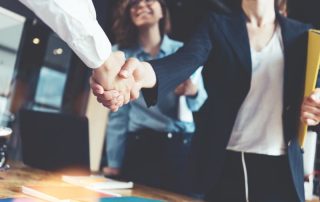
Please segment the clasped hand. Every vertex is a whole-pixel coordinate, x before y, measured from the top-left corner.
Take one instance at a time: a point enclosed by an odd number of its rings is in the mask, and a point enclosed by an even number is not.
[[[126,60],[124,53],[120,51],[112,53],[106,61],[98,68],[93,70],[92,75],[90,79],[90,84],[94,94],[97,98],[97,101],[101,103],[112,111],[117,111],[123,104],[127,104],[130,100],[134,100],[138,98],[141,87],[151,87],[155,85],[155,75],[151,67],[148,63],[142,62],[134,58],[130,58]]]

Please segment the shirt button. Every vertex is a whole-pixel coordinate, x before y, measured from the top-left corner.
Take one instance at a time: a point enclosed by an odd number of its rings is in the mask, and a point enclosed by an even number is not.
[[[173,137],[172,133],[168,133],[167,137],[170,139]]]
[[[288,146],[292,145],[291,144],[291,139],[288,143]]]
[[[286,111],[289,111],[291,107],[289,104],[287,107],[286,105]]]
[[[187,138],[186,140],[185,138],[183,141],[183,144],[187,144],[188,142]]]

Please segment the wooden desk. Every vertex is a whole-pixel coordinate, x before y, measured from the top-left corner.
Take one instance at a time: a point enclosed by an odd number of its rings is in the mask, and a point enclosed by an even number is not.
[[[21,197],[25,197],[21,192],[21,186],[31,184],[49,184],[55,185],[61,183],[61,175],[54,173],[32,168],[26,166],[21,163],[10,163],[11,167],[8,171],[0,172],[0,198]],[[165,200],[171,202],[203,202],[203,201],[190,198],[182,195],[176,194],[170,192],[135,184],[134,188],[129,190],[111,190],[124,196],[139,196],[148,198],[159,199]],[[319,200],[307,201],[310,202],[319,202]]]
[[[8,171],[0,172],[0,198],[21,197],[25,197],[21,192],[21,186],[31,184],[51,184],[53,185],[61,183],[61,175],[54,173],[32,168],[26,166],[21,163],[10,163],[11,167]],[[201,202],[201,200],[197,200],[181,195],[157,189],[139,185],[135,184],[133,189],[127,190],[112,190],[112,192],[118,193],[124,196],[139,196],[148,198],[159,199],[172,202]]]

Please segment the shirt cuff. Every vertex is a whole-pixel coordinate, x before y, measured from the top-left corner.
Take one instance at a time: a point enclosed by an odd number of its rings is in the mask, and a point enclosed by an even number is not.
[[[122,163],[116,160],[109,160],[108,158],[108,167],[115,168],[121,168],[122,164]]]

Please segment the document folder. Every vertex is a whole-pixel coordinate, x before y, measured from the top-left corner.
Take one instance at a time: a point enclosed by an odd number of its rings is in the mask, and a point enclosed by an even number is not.
[[[312,29],[308,31],[308,43],[307,54],[306,75],[305,80],[304,97],[309,96],[315,88],[316,85],[319,68],[320,60],[320,30],[314,30]],[[298,137],[299,139],[299,143],[302,149],[304,145],[307,133],[307,125],[304,123],[300,122],[299,129]]]

